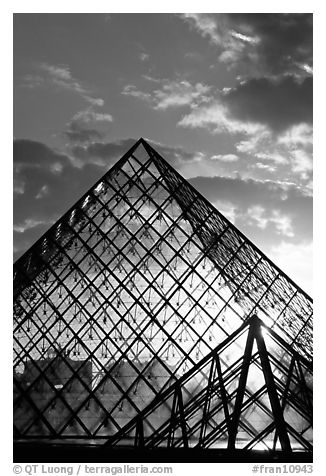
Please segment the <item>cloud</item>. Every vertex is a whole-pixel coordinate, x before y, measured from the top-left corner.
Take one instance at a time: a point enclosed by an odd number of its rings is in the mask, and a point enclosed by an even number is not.
[[[77,113],[73,116],[72,121],[81,123],[85,123],[87,124],[93,122],[113,122],[113,118],[111,114],[105,113],[97,112],[91,109],[86,109],[88,110],[84,110]]]
[[[126,96],[130,96],[146,101],[151,101],[151,95],[150,93],[146,93],[137,89],[135,85],[125,85],[123,89],[121,93],[121,94]]]
[[[74,77],[71,72],[69,66],[65,65],[56,65],[45,63],[41,63],[36,68],[36,72],[32,74],[28,74],[23,77],[23,86],[30,88],[43,87],[54,87],[60,90],[69,91],[79,95],[92,106],[102,107],[104,105],[104,101],[102,98],[94,97],[91,91],[83,86],[81,82]]]
[[[84,90],[76,80],[74,80],[68,67],[66,66],[61,66],[51,65],[43,62],[40,66],[51,78],[53,82],[62,86],[68,88],[76,89],[77,91],[84,92]]]
[[[201,152],[195,151],[190,151],[186,150],[182,147],[172,147],[156,142],[147,139],[150,144],[163,156],[165,160],[169,162],[174,168],[179,168],[186,164],[197,162],[197,163],[201,161],[205,158],[205,154]]]
[[[264,132],[265,127],[261,124],[248,121],[239,120],[232,117],[227,107],[219,100],[214,100],[209,104],[194,108],[179,121],[177,125],[181,127],[198,128],[209,128],[214,133],[227,132],[233,134],[239,133],[252,135]]]
[[[48,185],[43,185],[38,193],[35,198],[37,199],[41,199],[46,196],[49,192],[49,188]]]
[[[313,168],[312,143],[312,126],[308,124],[301,124],[291,127],[275,138],[274,134],[269,131],[251,136],[236,143],[236,148],[238,152],[246,155],[252,162],[251,167],[273,171],[273,169],[284,176],[290,176],[299,183],[305,186],[312,182]]]
[[[270,14],[266,13],[234,14],[184,14],[179,16],[202,36],[208,39],[211,44],[216,48],[219,61],[231,68],[237,68],[244,76],[259,77],[268,75],[277,76],[291,74],[302,77],[312,74],[312,14]]]
[[[266,161],[274,163],[276,165],[285,165],[289,163],[289,158],[274,150],[274,151],[269,150],[266,152],[262,152],[258,151],[253,155],[257,158],[261,160],[266,160]],[[247,151],[249,151],[248,144],[247,146]],[[239,149],[240,151],[240,147],[239,145]]]
[[[13,184],[13,191],[14,195],[17,195],[24,194],[25,188],[25,184],[23,180],[19,179],[16,177],[14,177]]]
[[[248,36],[233,30],[231,30],[230,33],[230,35],[234,38],[241,40],[243,42],[251,44],[257,44],[261,41],[260,40],[258,37]]]
[[[153,108],[157,110],[165,110],[169,108],[175,108],[198,104],[208,101],[208,94],[211,88],[208,86],[201,83],[192,84],[186,80],[177,81],[164,79],[160,80],[156,80],[150,77],[146,77],[148,81],[160,84],[161,87],[150,92],[145,92],[137,89],[135,85],[126,85],[122,92],[123,95],[132,96],[150,103]]]
[[[249,168],[272,173],[293,174],[298,182],[309,182],[312,178],[312,79],[308,78],[298,81],[291,77],[287,77],[279,80],[271,80],[264,78],[248,80],[233,88],[229,88],[208,102],[191,108],[189,112],[180,119],[177,126],[187,128],[201,128],[209,131],[213,134],[229,134],[234,136],[236,150],[241,158],[245,159]]]
[[[149,55],[149,54],[143,52],[141,53],[140,53],[139,57],[142,62],[148,61],[150,56]]]
[[[64,133],[65,137],[72,143],[85,143],[102,139],[104,134],[95,127],[90,127],[90,124],[108,123],[113,122],[113,118],[111,114],[94,111],[92,107],[85,110],[80,111],[76,113],[68,124],[68,128]]]
[[[269,225],[274,225],[277,233],[290,238],[294,237],[294,234],[292,225],[292,221],[290,217],[281,213],[279,210],[271,209],[273,210],[268,210],[260,205],[256,205],[248,208],[246,214],[249,225],[252,224],[256,225],[259,228],[265,230]]]
[[[102,142],[93,142],[89,144],[83,145],[77,145],[72,147],[71,151],[74,157],[81,160],[83,164],[91,161],[91,159],[101,159],[100,162],[92,160],[93,163],[96,163],[103,166],[112,164],[116,160],[119,158],[135,143],[135,139],[122,139],[124,140],[106,143]]]
[[[186,13],[179,16],[189,22],[189,24],[203,36],[208,38],[213,44],[220,45],[222,42],[223,37],[223,33],[219,27],[218,17],[212,15],[200,13]]]
[[[154,108],[164,110],[170,107],[178,107],[188,105],[192,105],[196,102],[203,102],[207,101],[207,96],[206,96],[210,89],[211,88],[199,82],[193,85],[187,81],[172,81],[163,83],[161,90],[155,90],[154,95],[156,104]]]
[[[223,154],[217,154],[219,155],[214,155],[209,158],[212,160],[218,160],[224,162],[234,162],[239,160],[239,158],[237,155],[233,154],[227,154],[221,155]]]
[[[290,148],[300,146],[312,146],[313,142],[313,129],[311,124],[301,123],[288,128],[282,135],[278,136],[277,142]]]
[[[179,121],[178,125],[184,127],[204,127],[211,126],[213,132],[243,133],[253,135],[269,130],[277,134],[285,133],[289,128],[301,125],[301,130],[297,130],[296,134],[306,132],[312,122],[312,81],[310,77],[300,82],[291,77],[287,77],[281,80],[270,80],[266,78],[252,79],[241,83],[233,88],[229,88],[215,99],[211,97],[205,104],[195,107]]]
[[[257,69],[272,75],[285,74],[294,74],[300,76],[310,74],[309,67],[312,67],[312,37],[313,17],[311,13],[303,14],[293,13],[287,14],[228,14],[228,20],[235,26],[242,30],[251,31],[253,35],[257,36],[260,40],[255,49],[255,65]],[[301,67],[306,64],[306,68]]]
[[[276,171],[276,167],[274,166],[273,166],[259,162],[258,162],[253,165],[253,168],[256,168],[261,169],[267,171],[271,173],[274,173]]]
[[[26,139],[16,139],[13,144],[13,160],[15,169],[30,168],[45,168],[51,170],[51,167],[55,166],[57,171],[60,171],[60,165],[63,166],[67,164],[69,160],[68,156],[60,152],[50,148],[46,145],[39,142]]]
[[[291,77],[287,77],[276,81],[265,78],[253,79],[244,82],[223,95],[223,103],[228,109],[231,116],[241,121],[258,123],[266,126],[277,133],[287,130],[288,128],[301,123],[312,123],[312,78],[307,78],[300,82]]]
[[[89,142],[94,140],[98,140],[102,138],[102,134],[98,130],[89,128],[85,128],[81,126],[75,122],[71,122],[69,125],[69,129],[64,132],[64,134],[70,142],[81,142],[79,143]]]
[[[39,226],[40,225],[45,225],[49,223],[46,221],[37,220],[33,219],[26,219],[20,224],[14,224],[13,228],[16,233],[23,233],[26,231]]]
[[[293,166],[292,169],[294,173],[299,173],[303,180],[308,180],[311,178],[313,169],[313,165],[312,158],[310,154],[303,150],[297,149],[299,150],[294,150],[291,155],[292,157],[292,162]]]

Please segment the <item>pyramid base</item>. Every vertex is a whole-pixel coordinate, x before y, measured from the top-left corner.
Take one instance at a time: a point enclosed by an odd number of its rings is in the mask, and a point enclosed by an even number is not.
[[[61,444],[33,442],[15,442],[13,448],[13,461],[16,463],[51,463],[55,462],[70,463],[98,463],[102,462],[126,464],[127,463],[148,463],[152,462],[169,463],[185,463],[189,462],[200,463],[211,462],[226,463],[262,462],[275,463],[280,462],[289,463],[293,462],[298,463],[312,463],[313,459],[312,453],[308,452],[296,452],[288,453],[280,451],[273,452],[248,450],[238,450],[232,451],[223,449],[186,449],[182,448],[178,449],[170,449],[162,448],[142,450],[138,449],[122,447],[118,448],[103,448],[103,446],[82,444]]]

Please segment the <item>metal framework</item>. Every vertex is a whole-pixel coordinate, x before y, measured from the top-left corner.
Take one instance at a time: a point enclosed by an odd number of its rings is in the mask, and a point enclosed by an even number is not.
[[[14,264],[14,431],[16,440],[95,441],[111,447],[128,444],[137,447],[181,447],[261,449],[310,452],[312,448],[312,300],[182,177],[145,141],[145,140],[140,139],[86,194]]]
[[[158,447],[177,448],[184,447],[243,449],[248,450],[256,449],[292,451],[293,450],[312,451],[311,439],[312,435],[312,371],[311,364],[297,353],[262,322],[257,316],[253,316],[221,344],[158,396],[142,411],[137,415],[119,432],[108,440],[105,446],[112,447],[124,443],[131,444],[140,449]],[[170,409],[169,414],[159,420],[156,416],[167,405]],[[239,348],[243,348],[245,343],[244,353],[239,357]],[[225,360],[229,361],[226,367]]]

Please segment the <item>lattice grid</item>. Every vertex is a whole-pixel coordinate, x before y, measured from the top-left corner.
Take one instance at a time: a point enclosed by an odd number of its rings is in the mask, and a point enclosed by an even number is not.
[[[312,300],[301,290],[174,170],[148,143],[142,139],[106,174],[14,265],[14,423],[17,438],[72,438],[101,439],[117,433],[158,396],[192,369],[255,314],[304,358],[310,361],[312,352]],[[158,420],[171,411],[170,403],[165,402]],[[208,377],[201,371],[203,381]]]

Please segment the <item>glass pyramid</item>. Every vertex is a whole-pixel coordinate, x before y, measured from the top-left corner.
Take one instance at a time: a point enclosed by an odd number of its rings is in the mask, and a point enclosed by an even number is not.
[[[188,446],[238,448],[263,448],[310,451],[312,442],[311,394],[312,390],[312,300],[163,159],[145,140],[140,139],[94,186],[14,264],[14,433],[16,440],[92,441],[107,445]]]

